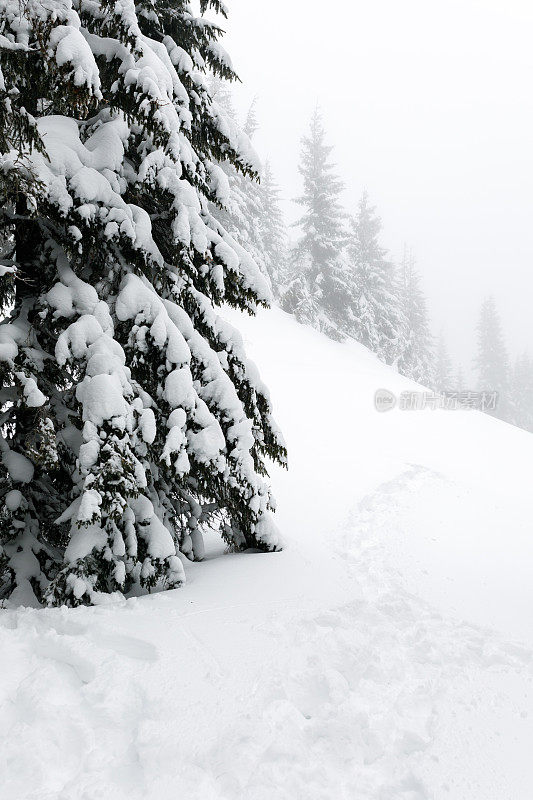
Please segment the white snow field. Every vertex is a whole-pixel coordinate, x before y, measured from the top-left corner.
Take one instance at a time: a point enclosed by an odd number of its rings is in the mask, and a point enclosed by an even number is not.
[[[271,473],[278,501],[277,522],[288,543],[283,553],[225,554],[217,538],[209,542],[205,562],[185,565],[188,585],[166,593],[74,610],[9,609],[0,613],[0,798],[7,800],[347,800],[529,800],[533,797],[533,437],[475,411],[374,411],[373,396],[378,387],[398,392],[414,386],[355,343],[335,344],[274,309],[253,320],[231,313],[273,396],[277,416],[289,446],[290,470]]]

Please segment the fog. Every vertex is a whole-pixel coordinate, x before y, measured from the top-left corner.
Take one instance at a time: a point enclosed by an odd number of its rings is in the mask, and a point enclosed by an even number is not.
[[[238,104],[243,108],[256,94],[259,126],[255,145],[262,156],[269,157],[282,190],[289,219],[294,219],[299,209],[290,200],[301,190],[298,169],[299,141],[317,101],[321,108],[338,169],[346,185],[345,204],[352,210],[363,188],[367,189],[384,222],[383,243],[398,257],[406,241],[414,250],[424,281],[434,333],[443,329],[453,358],[469,371],[474,347],[474,331],[481,302],[489,293],[495,295],[511,355],[533,346],[533,319],[530,308],[533,287],[532,164],[533,118],[531,92],[533,7],[525,1],[494,2],[467,0],[439,3],[416,0],[343,1],[331,4],[298,0],[271,0],[266,4],[244,0],[230,0],[225,42],[243,84],[238,91]]]

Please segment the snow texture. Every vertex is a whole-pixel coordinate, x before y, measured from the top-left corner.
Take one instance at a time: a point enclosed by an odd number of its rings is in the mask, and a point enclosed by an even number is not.
[[[0,772],[4,793],[11,800],[50,798],[118,800],[325,800],[334,797],[367,800],[528,800],[533,794],[533,767],[529,753],[533,737],[531,531],[531,435],[472,411],[375,412],[372,402],[376,384],[397,392],[417,388],[356,343],[337,344],[277,311],[254,320],[236,319],[275,392],[293,456],[290,473],[277,469],[272,476],[279,499],[279,521],[289,536],[286,550],[269,556],[259,553],[222,554],[219,539],[209,539],[204,563],[188,565],[188,589],[88,608],[3,611],[0,622],[3,676],[0,691]],[[315,424],[334,401],[336,413],[329,427]],[[135,509],[140,519],[151,516],[146,498]],[[310,399],[302,411],[301,391]]]

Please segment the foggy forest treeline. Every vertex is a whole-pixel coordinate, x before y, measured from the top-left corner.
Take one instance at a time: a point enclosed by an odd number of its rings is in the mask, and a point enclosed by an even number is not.
[[[230,200],[224,211],[213,207],[213,213],[250,254],[270,281],[275,300],[284,310],[336,340],[353,337],[402,374],[437,392],[457,392],[467,405],[470,391],[498,392],[498,403],[487,413],[533,432],[533,362],[526,348],[512,360],[507,349],[495,300],[491,296],[481,303],[478,324],[472,332],[476,337],[476,357],[467,373],[474,372],[475,380],[466,380],[463,365],[453,363],[442,331],[434,337],[421,278],[412,250],[405,245],[401,258],[395,261],[380,243],[382,224],[368,193],[364,192],[354,212],[350,213],[343,207],[342,194],[345,187],[331,158],[333,147],[329,144],[321,114],[317,106],[302,138],[299,171],[303,185],[301,194],[293,200],[302,208],[298,220],[289,229],[282,211],[279,189],[268,161],[263,164],[260,182],[254,181],[226,163],[221,163],[230,184]],[[258,127],[254,101],[243,122],[239,122],[230,91],[221,81],[213,81],[212,93],[224,111],[252,140]]]

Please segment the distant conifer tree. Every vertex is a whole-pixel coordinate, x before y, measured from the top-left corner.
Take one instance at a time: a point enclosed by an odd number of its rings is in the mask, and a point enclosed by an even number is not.
[[[405,343],[406,321],[402,308],[402,300],[400,287],[393,263],[388,257],[387,251],[380,245],[381,222],[374,207],[369,202],[368,194],[364,192],[360,200],[357,214],[351,221],[346,257],[349,268],[349,276],[352,299],[351,311],[352,319],[352,335],[375,353],[388,364],[398,363],[404,351]]]
[[[336,338],[342,338],[336,320],[345,310],[347,302],[338,279],[343,271],[339,261],[345,241],[344,215],[340,200],[343,186],[330,159],[332,147],[326,144],[324,127],[319,109],[316,108],[311,120],[309,133],[303,137],[299,170],[303,178],[303,192],[295,201],[305,209],[297,222],[301,234],[289,258],[281,303],[283,308],[297,317],[300,321],[308,323]]]
[[[478,376],[478,386],[480,390],[494,391],[498,392],[499,397],[496,409],[489,411],[492,415],[504,419],[509,419],[511,414],[509,392],[510,394],[510,375],[508,357],[503,335],[499,314],[493,297],[489,297],[482,305],[477,328],[477,350],[474,362],[474,366]]]
[[[512,422],[516,425],[528,431],[533,432],[533,361],[528,353],[525,353],[516,359],[512,372],[511,379]]]
[[[437,391],[449,391],[455,388],[452,384],[454,383],[452,362],[447,347],[443,332],[441,331],[437,341],[435,364],[435,377],[434,384]]]
[[[400,295],[405,325],[400,346],[400,354],[398,362],[398,368],[401,373],[426,386],[433,386],[435,380],[434,345],[429,323],[426,299],[422,290],[421,281],[412,252],[404,248],[403,258],[400,267]]]

